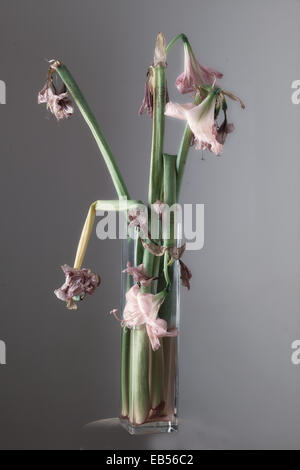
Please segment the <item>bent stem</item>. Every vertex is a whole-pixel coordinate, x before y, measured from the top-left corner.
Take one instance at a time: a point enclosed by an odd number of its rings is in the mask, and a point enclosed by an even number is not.
[[[98,211],[127,211],[132,208],[142,206],[142,201],[122,199],[120,200],[99,200],[92,203],[89,209],[81,235],[79,241],[74,263],[74,269],[80,269],[87,250],[87,248],[90,238],[94,223],[97,210]]]
[[[126,196],[129,200],[129,194],[126,186],[111,150],[95,117],[81,91],[76,82],[69,71],[66,66],[58,62],[56,69],[56,71],[72,96],[80,111],[91,131],[102,154],[118,195],[119,197]]]
[[[188,39],[186,35],[182,33],[181,33],[178,35],[170,41],[166,48],[166,53],[168,53],[173,46],[177,41],[181,39],[183,42],[189,44],[189,43]]]
[[[85,255],[93,227],[96,213],[96,206],[97,202],[94,202],[90,207],[86,219],[80,238],[75,258],[74,265],[74,269],[80,269]]]

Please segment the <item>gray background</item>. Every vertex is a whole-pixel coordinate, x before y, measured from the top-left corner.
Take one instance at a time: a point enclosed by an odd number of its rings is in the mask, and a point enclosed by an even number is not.
[[[181,31],[188,35],[201,62],[224,71],[223,86],[241,96],[248,107],[244,113],[236,103],[230,103],[230,116],[236,126],[236,132],[229,137],[222,158],[207,154],[202,162],[200,152],[191,151],[183,186],[182,201],[205,203],[205,248],[198,253],[187,253],[185,258],[193,273],[192,290],[182,294],[181,377],[180,402],[181,415],[209,434],[222,436],[218,447],[247,448],[300,448],[300,367],[291,365],[291,341],[300,338],[300,226],[299,207],[300,197],[299,119],[300,107],[291,103],[291,81],[300,78],[299,54],[300,40],[300,2],[295,0],[221,0],[118,0],[15,1],[1,0],[0,31],[0,78],[7,83],[7,105],[0,106],[2,219],[1,230],[1,297],[0,338],[7,342],[7,366],[0,366],[0,449],[79,448],[81,427],[90,421],[117,415],[119,403],[119,326],[107,313],[118,302],[120,286],[120,241],[99,242],[94,233],[85,262],[103,275],[102,288],[76,312],[68,312],[51,292],[62,283],[61,263],[72,263],[78,239],[88,206],[93,200],[114,198],[115,194],[93,139],[78,112],[67,122],[57,123],[35,99],[44,82],[47,66],[45,59],[60,58],[69,66],[92,106],[114,151],[133,198],[146,198],[151,132],[150,120],[137,114],[143,93],[145,70],[151,61],[156,33],[161,30],[169,40]],[[175,90],[173,83],[183,64],[182,46],[177,45],[168,56],[168,80],[171,99],[184,101]],[[173,121],[167,124],[166,151],[176,153],[183,124]]]

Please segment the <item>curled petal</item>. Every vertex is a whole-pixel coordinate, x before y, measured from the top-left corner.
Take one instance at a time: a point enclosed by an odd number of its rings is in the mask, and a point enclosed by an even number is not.
[[[149,277],[149,276],[143,264],[140,264],[140,265],[136,267],[132,267],[129,261],[127,264],[127,268],[121,272],[126,273],[127,273],[133,277],[135,281],[136,282],[142,286],[150,286],[153,280],[157,279],[157,277]]]
[[[177,246],[169,247],[168,249],[169,255],[173,258],[177,260],[179,260],[182,256],[186,248],[186,244],[185,243],[180,247],[175,247]]]
[[[226,114],[223,122],[217,130],[216,140],[221,144],[224,145],[225,142],[228,134],[234,131],[234,125],[233,123],[229,123],[228,124]]]
[[[142,115],[145,110],[152,119],[153,115],[153,68],[149,67],[147,74],[147,77],[145,85],[145,91],[143,100],[141,106],[139,110],[139,114]]]
[[[143,209],[145,208],[133,208],[128,211],[129,227],[128,225],[129,228],[134,227],[139,227],[145,237],[149,236],[148,235],[148,218],[146,210]]]
[[[72,299],[68,301],[67,304],[67,308],[70,310],[77,310],[77,306],[76,302]]]
[[[65,264],[61,267],[66,277],[65,282],[60,288],[55,290],[54,292],[58,299],[67,302],[67,307],[71,309],[76,309],[77,307],[75,301],[80,300],[84,298],[86,294],[92,295],[101,282],[100,276],[94,273],[89,269],[86,268],[80,269],[71,268],[70,266]]]
[[[187,116],[186,112],[195,108],[197,106],[193,103],[189,103],[181,104],[173,102],[169,102],[166,104],[165,111],[165,115],[171,117],[176,118],[182,120],[186,120]]]
[[[181,119],[186,119],[194,135],[194,140],[196,145],[196,149],[208,149],[217,155],[219,155],[222,151],[222,144],[218,142],[216,138],[217,132],[214,116],[215,111],[216,95],[212,91],[198,106],[191,103],[183,105],[176,103],[167,103],[165,110],[165,114],[168,116],[175,117]]]
[[[146,249],[152,254],[156,256],[163,256],[167,248],[163,246],[157,245],[150,241],[148,244],[145,240],[141,239],[142,244],[145,249]]]
[[[181,278],[182,284],[185,288],[186,286],[189,291],[190,289],[190,279],[192,278],[192,274],[189,268],[180,260],[179,259],[181,271]]]
[[[222,78],[223,74],[210,67],[205,67],[200,64],[196,59],[192,50],[189,45],[185,44],[184,47],[184,72],[177,77],[175,84],[180,93],[183,94],[194,92],[196,92],[198,87],[202,85],[209,84],[215,84],[217,78]]]
[[[45,84],[45,85],[38,95],[38,104],[45,103],[52,114],[54,114],[57,120],[70,117],[74,112],[73,105],[64,85],[61,91],[58,95],[51,80]]]

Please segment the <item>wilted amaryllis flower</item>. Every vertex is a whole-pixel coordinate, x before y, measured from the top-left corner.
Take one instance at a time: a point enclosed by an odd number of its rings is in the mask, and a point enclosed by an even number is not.
[[[129,210],[128,212],[128,216],[129,222],[128,228],[135,227],[139,227],[142,232],[142,235],[147,238],[148,236],[148,222],[147,209],[144,207],[133,207],[135,208]]]
[[[38,97],[38,104],[46,103],[47,107],[56,118],[58,120],[70,117],[74,112],[73,104],[64,85],[58,94],[52,80],[48,80],[43,89],[39,92]]]
[[[100,284],[101,280],[99,275],[95,274],[89,269],[85,268],[81,269],[72,268],[66,264],[61,267],[66,277],[65,282],[60,288],[55,290],[54,292],[58,299],[67,302],[67,307],[70,309],[77,309],[76,301],[84,298],[86,294],[92,295]]]
[[[136,267],[131,266],[131,263],[128,261],[126,269],[121,272],[126,273],[127,273],[132,276],[133,276],[135,282],[139,284],[144,287],[144,286],[150,286],[153,280],[157,279],[157,277],[149,277],[148,273],[143,264],[141,264]]]
[[[184,72],[177,77],[175,84],[180,93],[184,94],[194,92],[196,92],[198,87],[202,85],[209,84],[215,84],[217,78],[222,78],[223,74],[212,68],[208,67],[204,67],[199,63],[195,57],[193,52],[189,44],[184,43]]]
[[[123,314],[123,325],[132,328],[137,326],[146,325],[146,328],[153,351],[159,350],[160,344],[159,337],[176,336],[177,334],[177,328],[167,332],[167,323],[165,320],[158,318],[158,312],[166,296],[161,294],[155,295],[148,293],[141,293],[138,285],[134,285],[126,294],[126,303]]]
[[[220,155],[222,151],[222,144],[217,139],[217,127],[215,121],[215,115],[216,93],[215,91],[209,93],[205,99],[198,105],[191,103],[181,104],[169,102],[166,106],[165,113],[168,116],[183,120],[187,120],[188,124],[194,135],[195,147],[197,149],[208,149],[217,155]]]

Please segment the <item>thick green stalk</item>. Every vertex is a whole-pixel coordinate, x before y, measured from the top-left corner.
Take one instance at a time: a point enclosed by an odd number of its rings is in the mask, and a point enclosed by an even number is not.
[[[130,419],[134,419],[137,424],[144,422],[147,418],[151,407],[150,396],[149,381],[151,384],[151,391],[153,391],[154,384],[151,377],[149,378],[150,347],[147,333],[145,328],[138,328],[131,331],[130,364],[130,381],[131,387],[129,404],[130,412]],[[159,65],[154,68],[154,93],[153,100],[154,104],[152,144],[150,170],[149,193],[149,214],[151,214],[150,205],[160,198],[163,167],[163,151],[164,129],[165,118],[164,113],[166,98],[166,89],[165,66]],[[148,250],[144,250],[143,263],[147,271],[148,275],[152,276],[154,271],[154,256]],[[143,292],[150,292],[152,288],[143,288]]]
[[[165,378],[165,362],[164,343],[161,339],[161,345],[159,349],[151,354],[151,397],[152,409],[158,409],[163,410],[166,399]],[[172,155],[163,155],[164,179],[163,178],[164,192],[164,201],[170,208],[176,201],[176,156]],[[168,236],[168,238],[164,239],[164,246],[174,246],[174,215],[173,211],[170,215],[170,225],[167,231],[163,229],[163,235]],[[168,318],[171,314],[172,305],[171,300],[172,292],[169,292],[161,309],[165,312],[163,316]],[[169,255],[167,251],[164,256],[164,263],[163,267],[166,283],[170,288],[170,280],[168,270],[168,261]]]
[[[170,416],[173,412],[174,406],[174,397],[175,373],[174,363],[175,359],[174,350],[174,346],[176,343],[173,338],[163,338],[162,343],[164,350],[164,371],[162,380],[164,384],[165,402],[164,413]],[[177,181],[176,160],[176,156],[170,155],[164,155],[164,202],[170,207],[177,202]],[[164,275],[166,284],[170,286],[163,308],[161,315],[167,322],[169,328],[174,326],[174,321],[173,286],[171,289],[171,284],[173,280],[173,264],[170,268],[168,265],[169,255],[167,250],[164,256]],[[172,247],[177,244],[177,234],[175,223],[175,216],[174,212],[170,212],[170,219],[169,238],[164,240],[164,246]]]
[[[151,156],[149,190],[149,206],[160,198],[163,166],[163,148],[164,136],[165,118],[164,114],[166,98],[166,85],[165,66],[158,66],[154,68],[154,93],[153,100],[154,104],[153,121],[152,149]]]
[[[138,425],[144,423],[148,416],[150,408],[149,381],[149,341],[145,326],[133,328],[130,335],[130,354],[129,377],[129,381],[130,385],[129,390],[129,417],[131,422]]]
[[[57,66],[56,71],[64,83],[78,107],[80,111],[91,131],[102,154],[111,177],[119,197],[125,196],[129,199],[129,194],[126,186],[111,150],[95,117],[77,84],[69,71],[65,65],[61,64]]]
[[[121,338],[122,344],[121,349],[122,347],[121,356],[121,417],[128,417],[129,413],[129,366],[130,344],[130,339],[131,331],[126,327],[122,327],[122,334]]]
[[[177,178],[176,163],[176,155],[172,155],[164,154],[163,158],[164,160],[164,202],[170,209],[176,202],[176,182]],[[174,246],[174,238],[177,236],[174,233],[174,227],[175,215],[173,211],[170,214],[169,238],[164,238],[164,246],[171,247],[169,246]],[[163,237],[164,235],[164,229],[163,231]]]

